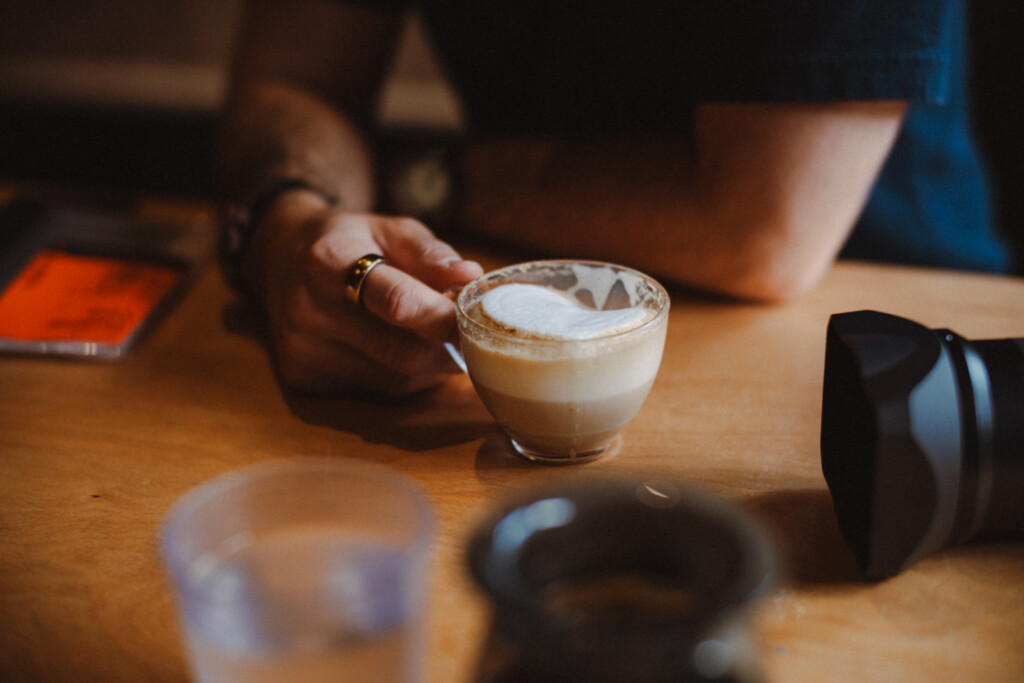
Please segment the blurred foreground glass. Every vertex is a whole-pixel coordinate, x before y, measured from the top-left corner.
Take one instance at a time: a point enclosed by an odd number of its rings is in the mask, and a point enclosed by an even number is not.
[[[202,683],[247,682],[411,682],[423,680],[424,636],[423,612],[428,564],[435,512],[419,488],[389,469],[336,459],[309,458],[258,464],[216,478],[185,494],[170,511],[162,526],[162,552],[174,585],[196,679]]]
[[[776,584],[775,554],[761,527],[732,504],[668,481],[639,478],[575,483],[543,489],[504,505],[478,527],[469,544],[468,559],[473,576],[491,599],[494,609],[492,640],[482,657],[481,683],[510,683],[517,681],[572,683],[660,683],[688,681],[758,681],[764,679],[749,619],[754,600],[767,594]]]
[[[667,328],[669,297],[662,286],[647,275],[621,266],[600,262],[555,260],[520,264],[493,271],[463,288],[457,300],[460,340],[467,370],[482,401],[503,430],[511,437],[514,449],[529,460],[555,464],[584,462],[610,452],[621,429],[631,420],[646,398],[660,366]],[[549,339],[526,335],[490,324],[478,304],[489,291],[512,282],[540,285],[562,292],[585,307],[598,311],[641,307],[651,312],[644,323],[622,332],[583,339]]]

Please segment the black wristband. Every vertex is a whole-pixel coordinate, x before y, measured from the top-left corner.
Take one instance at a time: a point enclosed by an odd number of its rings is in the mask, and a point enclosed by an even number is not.
[[[254,194],[249,201],[229,205],[226,210],[222,229],[221,250],[222,262],[230,280],[237,285],[240,265],[252,239],[253,234],[268,211],[282,194],[294,190],[307,190],[318,194],[332,207],[340,205],[339,199],[307,181],[299,178],[285,178],[276,180],[265,186]]]

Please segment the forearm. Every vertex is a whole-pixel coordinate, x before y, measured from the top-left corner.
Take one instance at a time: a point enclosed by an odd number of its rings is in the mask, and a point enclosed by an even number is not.
[[[268,258],[315,238],[308,230],[310,223],[330,208],[331,201],[355,211],[365,210],[372,206],[374,193],[371,155],[357,128],[335,110],[317,98],[293,86],[262,81],[242,88],[226,112],[218,149],[218,168],[223,202],[249,207],[246,243],[234,262],[235,274],[251,293],[262,299],[266,297]],[[252,214],[253,202],[277,184],[298,181],[311,188],[272,195],[272,203],[263,202],[261,215]]]
[[[628,154],[617,145],[588,150],[572,149],[556,144],[541,152],[542,144],[523,151],[527,161],[512,162],[509,150],[496,151],[491,145],[476,149],[467,159],[467,197],[464,220],[471,229],[495,238],[511,241],[546,255],[592,258],[631,265],[672,283],[684,284],[741,298],[771,300],[789,298],[805,288],[804,283],[770,282],[769,277],[796,278],[810,267],[810,259],[799,256],[795,235],[785,236],[774,222],[781,218],[764,196],[753,194],[728,197],[713,190],[694,162],[687,159],[681,141],[633,141]],[[839,247],[836,239],[833,250],[820,257],[808,279],[814,279]],[[799,258],[800,262],[787,269],[781,261]],[[793,242],[788,252],[780,242],[784,238]],[[791,274],[779,276],[771,271],[789,270]]]
[[[682,139],[628,140],[586,143],[559,141],[494,141],[474,145],[465,156],[465,204],[462,218],[469,229],[550,255],[595,258],[623,262],[676,281],[691,281],[696,274],[688,262],[699,252],[708,253],[712,244],[681,250],[682,226],[693,241],[706,231],[696,229],[695,220],[711,221],[700,205],[699,178],[688,143]]]
[[[464,220],[471,229],[526,245],[545,253],[622,261],[665,279],[747,299],[780,300],[797,296],[813,285],[827,270],[850,232],[898,129],[904,106],[898,103],[851,103],[831,105],[766,107],[721,105],[702,110],[693,144],[682,136],[595,142],[487,143],[474,147],[466,157],[466,202]]]
[[[223,197],[230,201],[245,201],[269,184],[282,179],[299,179],[337,199],[345,206],[354,210],[367,210],[373,206],[374,192],[372,154],[358,127],[327,103],[294,86],[282,83],[264,82],[248,85],[239,93],[226,113],[218,148],[218,172]]]
[[[281,382],[300,391],[405,395],[438,385],[457,370],[441,342],[450,341],[455,328],[455,304],[441,293],[465,284],[483,273],[477,264],[461,260],[456,251],[415,220],[372,214],[375,198],[373,158],[361,131],[369,130],[379,84],[388,64],[401,18],[400,8],[382,9],[368,3],[345,3],[328,0],[257,0],[246,4],[246,18],[218,147],[221,199],[238,206],[224,236],[229,267],[265,309],[268,341]],[[361,256],[380,253],[390,264],[375,269],[360,286],[358,301],[352,301],[346,280]]]

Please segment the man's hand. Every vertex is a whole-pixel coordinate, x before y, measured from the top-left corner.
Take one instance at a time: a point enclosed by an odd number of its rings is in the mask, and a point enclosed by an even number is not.
[[[314,192],[296,191],[283,196],[269,216],[254,247],[255,281],[261,286],[271,329],[271,344],[282,382],[293,389],[312,392],[373,393],[395,396],[407,395],[439,384],[457,369],[442,343],[457,340],[455,305],[445,292],[461,287],[484,273],[478,264],[463,260],[451,246],[435,237],[429,229],[414,219],[347,212],[330,208]],[[369,273],[362,289],[362,306],[352,303],[345,292],[347,272],[360,257],[376,252],[389,260]]]

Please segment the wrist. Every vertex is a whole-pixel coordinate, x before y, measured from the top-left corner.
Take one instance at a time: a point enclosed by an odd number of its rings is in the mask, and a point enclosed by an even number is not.
[[[230,283],[237,287],[244,287],[248,278],[244,276],[249,256],[261,227],[283,197],[290,194],[303,193],[320,202],[323,208],[337,207],[340,203],[337,197],[301,178],[280,178],[267,183],[251,194],[247,200],[230,204],[225,209],[222,225],[220,253],[223,267]]]

